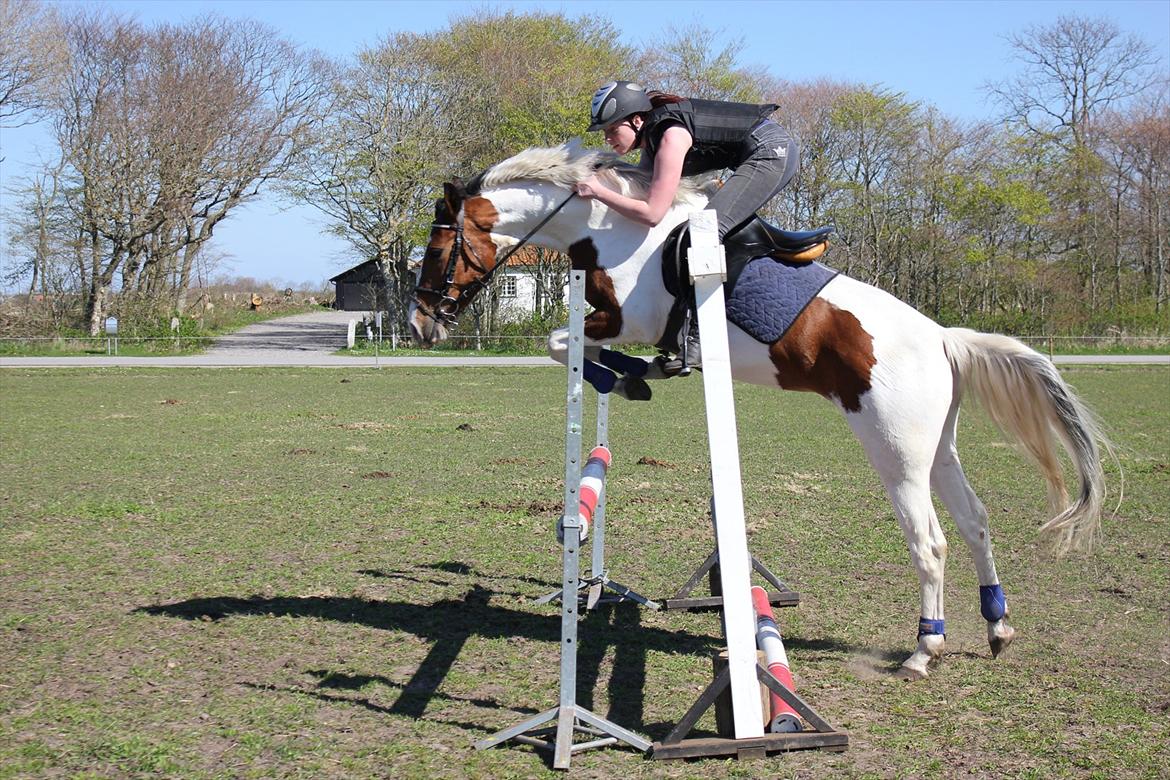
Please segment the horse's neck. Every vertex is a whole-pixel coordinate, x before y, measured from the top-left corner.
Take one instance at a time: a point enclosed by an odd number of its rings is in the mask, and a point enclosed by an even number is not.
[[[564,253],[582,241],[589,240],[597,251],[599,266],[612,270],[631,263],[639,267],[647,261],[656,261],[660,256],[658,250],[670,231],[694,212],[705,208],[706,199],[697,196],[673,206],[657,226],[648,227],[628,219],[598,201],[573,198],[530,239],[534,243]],[[506,188],[492,194],[491,200],[501,218],[494,232],[507,243],[519,242],[569,196],[569,189],[541,183],[528,185],[522,188]]]

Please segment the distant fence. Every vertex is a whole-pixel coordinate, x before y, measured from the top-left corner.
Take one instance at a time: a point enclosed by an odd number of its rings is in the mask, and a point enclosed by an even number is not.
[[[345,328],[336,327],[328,331],[319,331],[309,336],[301,334],[268,334],[262,338],[235,335],[211,336],[180,335],[143,337],[133,336],[0,336],[0,355],[66,354],[79,352],[89,354],[114,354],[130,348],[135,354],[197,354],[213,346],[230,349],[237,348],[278,351],[285,350],[326,352],[347,350]],[[1170,336],[1131,336],[1110,334],[1081,336],[1035,335],[1014,337],[1047,355],[1137,352],[1170,353]],[[499,336],[471,335],[450,337],[429,352],[483,352],[544,354],[546,336],[511,335]],[[372,349],[387,353],[416,350],[408,337],[389,334],[371,336],[358,327],[355,347],[365,353]]]

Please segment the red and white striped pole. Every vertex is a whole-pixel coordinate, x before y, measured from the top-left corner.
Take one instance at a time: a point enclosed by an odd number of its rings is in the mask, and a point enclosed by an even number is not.
[[[781,635],[765,590],[757,585],[750,588],[757,619],[757,645],[764,653],[768,671],[789,690],[795,691],[794,685]],[[798,713],[777,694],[770,690],[770,715],[766,730],[772,733],[790,733],[802,731],[802,727]]]
[[[579,511],[581,527],[580,538],[585,539],[604,488],[605,477],[612,458],[611,453],[607,447],[599,445],[592,450],[582,470],[579,491]]]

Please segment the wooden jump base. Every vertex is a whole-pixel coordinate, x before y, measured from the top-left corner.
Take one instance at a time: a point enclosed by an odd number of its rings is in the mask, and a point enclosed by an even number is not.
[[[723,604],[717,550],[711,553],[707,558],[673,597],[663,599],[662,603],[665,610],[685,610],[722,608]],[[752,554],[751,559],[752,569],[764,579],[773,589],[767,591],[768,600],[772,605],[782,607],[794,607],[800,603],[800,594],[790,589]],[[708,577],[710,596],[692,596],[691,594],[704,576]]]

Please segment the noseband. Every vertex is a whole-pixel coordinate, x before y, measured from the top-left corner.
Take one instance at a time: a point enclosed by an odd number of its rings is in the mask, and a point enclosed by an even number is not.
[[[449,229],[456,233],[450,252],[445,275],[444,290],[439,290],[419,285],[415,289],[416,293],[427,293],[438,297],[438,303],[428,312],[426,307],[420,306],[434,321],[455,328],[459,311],[482,289],[488,286],[497,270],[505,266],[509,258],[527,244],[533,236],[564,208],[575,195],[574,190],[517,243],[502,255],[491,269],[486,269],[475,248],[464,240],[465,213],[462,205],[454,223],[432,223],[432,228]],[[471,257],[465,257],[465,261],[483,274],[459,292],[458,297],[451,296],[455,274],[459,259],[464,253],[464,245],[470,250]]]

